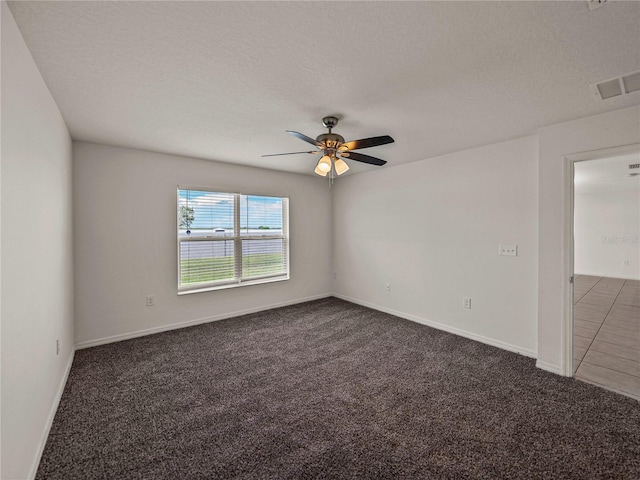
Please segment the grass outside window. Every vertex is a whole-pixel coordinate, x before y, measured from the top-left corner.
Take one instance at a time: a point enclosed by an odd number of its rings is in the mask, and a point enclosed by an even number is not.
[[[217,282],[217,281],[232,280],[234,277],[234,256],[225,256],[223,257],[188,259],[182,259],[180,268],[182,285],[188,285]],[[249,278],[261,276],[266,276],[282,272],[284,263],[284,258],[283,254],[274,253],[270,254],[261,254],[247,255],[243,256],[243,278]]]

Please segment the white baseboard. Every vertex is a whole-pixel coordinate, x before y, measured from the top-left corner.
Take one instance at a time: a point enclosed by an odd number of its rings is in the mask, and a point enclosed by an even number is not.
[[[480,335],[427,319],[414,315],[381,306],[364,301],[339,294],[334,294],[335,297],[376,310],[380,311],[421,324],[451,333],[499,348],[533,358],[537,358],[537,352],[532,350],[514,345],[491,338]]]
[[[27,478],[30,479],[34,479],[36,475],[37,471],[53,422],[56,413],[69,376],[75,353],[75,348],[73,348],[71,352],[62,378],[50,409],[43,432],[39,441],[38,447]]]
[[[621,275],[620,272],[612,273],[611,272],[607,273],[601,273],[596,272],[586,273],[579,273],[577,272],[573,275],[576,276],[582,275],[589,276],[604,277],[617,279],[622,280],[640,280],[640,275],[626,274],[628,275]]]
[[[539,360],[537,360],[536,365],[536,367],[541,369],[558,375],[565,376],[561,367],[557,365],[549,363]]]
[[[82,349],[125,340],[173,330],[202,324],[221,320],[258,312],[315,300],[332,296],[331,292],[317,295],[258,307],[206,317],[142,330],[91,340],[76,343],[76,349]]]

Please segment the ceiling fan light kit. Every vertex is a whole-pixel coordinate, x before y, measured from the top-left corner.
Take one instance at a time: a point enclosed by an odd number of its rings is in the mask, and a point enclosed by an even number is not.
[[[323,153],[316,166],[314,172],[318,175],[325,177],[329,175],[331,180],[349,170],[349,166],[343,159],[348,159],[378,166],[386,164],[384,160],[352,151],[391,143],[395,140],[387,135],[345,142],[344,138],[340,135],[332,133],[332,129],[338,124],[338,118],[334,116],[326,116],[322,121],[324,126],[329,129],[329,133],[321,134],[315,139],[294,131],[285,132],[315,146],[318,150],[277,154],[261,155],[264,157],[305,153],[310,154]]]
[[[320,170],[318,166],[317,165],[314,171],[317,175],[325,177],[327,176],[328,172]]]
[[[325,174],[331,171],[332,165],[332,158],[328,155],[324,155],[319,161],[317,167],[320,171],[325,172]]]
[[[349,170],[349,166],[347,164],[343,159],[337,158],[334,162],[334,167],[336,171],[337,175],[341,175],[347,171]]]
[[[321,176],[325,176],[331,171],[332,167],[332,160],[329,156],[325,155],[319,160],[314,172]]]

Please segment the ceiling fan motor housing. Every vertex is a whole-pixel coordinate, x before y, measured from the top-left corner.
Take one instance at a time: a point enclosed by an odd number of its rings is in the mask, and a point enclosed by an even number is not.
[[[328,148],[334,148],[332,149],[338,148],[341,144],[345,142],[344,138],[340,135],[331,133],[323,134],[317,136],[316,141],[324,145]]]

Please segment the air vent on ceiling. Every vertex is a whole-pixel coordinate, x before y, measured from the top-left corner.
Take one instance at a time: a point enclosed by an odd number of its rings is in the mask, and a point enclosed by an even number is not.
[[[640,163],[636,164],[631,164],[627,167],[630,169],[636,169],[640,168]]]
[[[589,11],[590,10],[594,10],[603,6],[606,4],[610,3],[614,0],[588,0]]]
[[[592,91],[597,98],[601,100],[604,100],[632,93],[640,90],[640,71],[637,71],[614,78],[601,81],[590,85]]]

